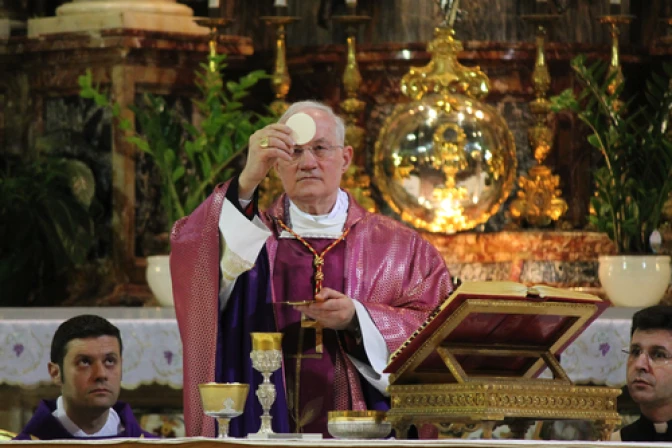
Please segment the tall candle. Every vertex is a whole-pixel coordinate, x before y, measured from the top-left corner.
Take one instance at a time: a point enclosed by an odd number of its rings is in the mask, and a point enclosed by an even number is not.
[[[208,13],[210,17],[219,17],[220,13],[220,0],[208,0]],[[221,0],[222,2],[225,0]]]
[[[618,15],[622,14],[622,7],[621,0],[610,0],[610,4],[609,13],[611,15]]]

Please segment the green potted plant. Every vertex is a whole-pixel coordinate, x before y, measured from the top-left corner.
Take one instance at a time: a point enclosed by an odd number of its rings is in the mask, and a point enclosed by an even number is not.
[[[166,219],[166,232],[170,231],[175,221],[190,214],[207,196],[217,184],[232,177],[235,159],[246,150],[250,135],[273,120],[272,116],[264,115],[245,109],[242,100],[250,94],[250,89],[261,79],[268,76],[262,71],[253,71],[243,76],[236,82],[222,80],[222,74],[226,66],[225,55],[214,55],[195,72],[196,78],[195,84],[200,94],[193,102],[203,119],[197,124],[192,124],[167,105],[164,97],[148,94],[144,95],[141,105],[132,107],[140,131],[131,134],[128,138],[139,150],[149,155],[158,169],[161,180],[161,203]],[[158,300],[164,304],[172,304],[172,289],[169,279],[167,255],[148,256],[148,282]],[[79,80],[80,96],[93,99],[96,104],[110,109],[122,129],[129,130],[133,128],[130,122],[121,118],[121,108],[110,100],[93,82],[91,72],[87,71]],[[168,280],[154,279],[155,275],[162,277],[168,275]]]
[[[672,75],[672,66],[664,66],[666,77],[653,74],[643,90],[644,95],[622,102],[623,85],[613,88],[616,73],[605,77],[607,70],[605,62],[597,62],[587,67],[585,56],[577,56],[570,65],[583,89],[578,95],[568,89],[552,99],[553,111],[570,110],[589,128],[588,143],[599,152],[603,163],[594,173],[596,189],[591,204],[590,222],[600,231],[605,231],[617,248],[618,257],[601,256],[599,272],[600,280],[609,298],[617,305],[643,306],[659,301],[670,282],[670,257],[657,255],[660,247],[660,228],[663,217],[663,210],[672,190],[672,144],[669,125],[672,97],[669,79]],[[647,289],[651,290],[645,298]]]
[[[65,277],[71,269],[85,262],[93,242],[93,220],[89,209],[93,201],[94,183],[92,171],[81,161],[51,156],[41,153],[31,158],[15,156],[0,150],[0,292],[0,306],[54,305],[61,291]]]

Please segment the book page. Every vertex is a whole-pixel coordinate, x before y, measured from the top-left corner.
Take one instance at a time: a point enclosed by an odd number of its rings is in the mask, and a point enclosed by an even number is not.
[[[475,281],[473,282],[463,282],[455,291],[455,293],[462,294],[477,294],[501,296],[506,296],[525,297],[528,292],[527,286],[521,283],[510,281]]]
[[[545,285],[536,285],[528,288],[529,294],[540,296],[542,298],[550,297],[565,298],[594,302],[598,302],[603,301],[599,297],[591,294],[575,291],[558,288]]]
[[[510,281],[475,281],[473,282],[465,282],[453,293],[464,294],[478,294],[496,296],[523,297],[528,295],[537,296],[542,298],[551,297],[574,299],[592,302],[599,302],[603,299],[591,294],[575,291],[544,285],[535,285],[528,287],[521,283]]]

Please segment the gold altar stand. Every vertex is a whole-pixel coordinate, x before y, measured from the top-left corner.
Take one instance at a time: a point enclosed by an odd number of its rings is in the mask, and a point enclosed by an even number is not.
[[[616,406],[621,390],[607,387],[574,385],[555,358],[607,305],[595,296],[541,286],[533,288],[510,282],[482,282],[463,285],[432,314],[424,325],[413,334],[392,357],[386,370],[390,375],[391,410],[387,413],[398,438],[406,438],[409,427],[425,424],[448,425],[458,423],[482,423],[485,438],[490,438],[495,425],[507,422],[514,435],[521,437],[531,423],[538,420],[576,419],[594,421],[602,440],[607,440],[620,421]],[[536,376],[546,367],[553,373],[553,379],[541,379]]]

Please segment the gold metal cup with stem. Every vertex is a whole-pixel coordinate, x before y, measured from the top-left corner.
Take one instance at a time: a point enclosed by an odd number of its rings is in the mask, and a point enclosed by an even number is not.
[[[202,406],[205,414],[216,419],[218,426],[218,438],[222,439],[229,438],[229,423],[231,419],[241,415],[244,411],[246,401],[249,391],[249,385],[241,383],[206,383],[198,385],[201,398]]]
[[[282,333],[268,332],[251,332],[252,344],[252,349],[250,356],[254,369],[260,372],[263,377],[263,381],[258,387],[256,394],[262,406],[263,412],[261,419],[261,425],[257,435],[274,434],[271,423],[273,418],[270,414],[270,409],[276,398],[276,390],[274,384],[269,380],[272,373],[281,367],[282,359]]]

